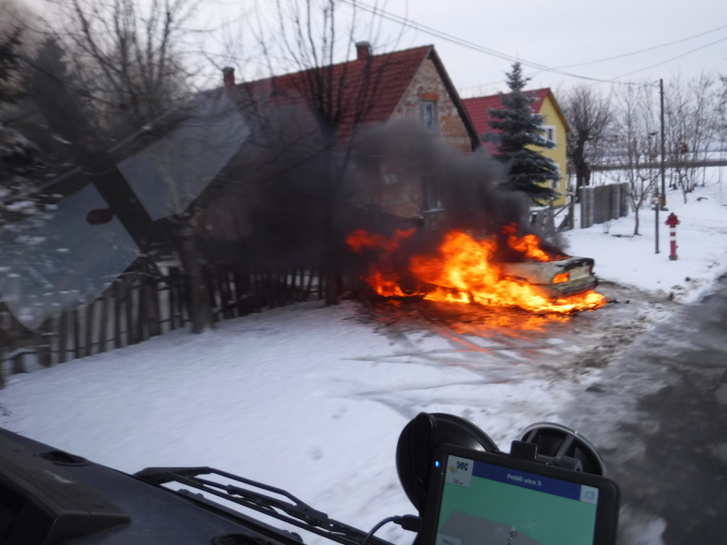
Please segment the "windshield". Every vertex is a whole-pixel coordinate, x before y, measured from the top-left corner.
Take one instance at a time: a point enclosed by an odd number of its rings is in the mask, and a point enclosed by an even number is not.
[[[724,195],[725,83],[708,43],[690,57],[701,70],[662,80],[613,79],[638,69],[613,42],[598,46],[589,86],[547,67],[579,65],[596,36],[636,35],[627,53],[659,54],[663,38],[629,30],[625,20],[606,28],[603,13],[577,16],[598,25],[580,40],[546,9],[514,46],[510,40],[523,15],[508,6],[485,11],[456,1],[433,12],[432,6],[300,1],[221,6],[207,2],[63,2],[49,6],[0,0],[0,106],[0,426],[130,474],[148,467],[215,467],[286,491],[334,519],[366,531],[391,515],[417,514],[399,482],[394,454],[400,431],[419,412],[456,414],[482,428],[504,451],[532,422],[556,421],[577,429],[594,442],[622,491],[619,544],[709,542],[724,534],[725,415],[723,316],[727,214]],[[723,32],[660,20],[661,33],[697,41],[702,34]],[[386,524],[375,535],[397,544],[412,543],[414,535]],[[488,42],[510,52],[496,61],[470,46]],[[705,3],[688,10],[718,20],[714,5]],[[526,55],[531,33],[540,48]],[[599,75],[600,64],[622,67]]]

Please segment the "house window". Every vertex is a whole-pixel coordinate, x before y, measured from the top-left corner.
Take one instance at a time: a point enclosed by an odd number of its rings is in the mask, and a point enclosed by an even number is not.
[[[443,208],[442,204],[438,197],[438,192],[436,186],[434,177],[430,176],[423,176],[421,180],[422,186],[422,211],[431,211],[442,210]]]
[[[555,145],[557,144],[556,139],[556,127],[551,125],[544,125],[542,128],[544,135],[545,139]]]
[[[437,101],[426,100],[420,102],[420,110],[422,126],[425,131],[436,132],[438,128],[437,125]]]

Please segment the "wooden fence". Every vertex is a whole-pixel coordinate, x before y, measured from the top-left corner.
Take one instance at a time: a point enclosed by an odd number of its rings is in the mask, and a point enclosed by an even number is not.
[[[135,344],[190,324],[187,293],[184,276],[177,269],[171,269],[162,277],[141,273],[129,273],[116,280],[102,295],[86,305],[80,305],[48,318],[34,333],[25,329],[6,308],[0,308],[0,388],[4,385],[7,376],[49,366]],[[244,269],[207,272],[207,283],[213,322],[229,319],[272,308],[315,298],[322,298],[325,291],[318,269],[309,268],[275,271],[270,268]]]

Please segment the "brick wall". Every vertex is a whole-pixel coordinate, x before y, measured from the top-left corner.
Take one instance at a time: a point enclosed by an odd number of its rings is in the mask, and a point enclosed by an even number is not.
[[[380,210],[388,214],[408,219],[421,218],[425,221],[419,224],[427,229],[436,229],[445,210],[439,208],[431,208],[432,202],[426,203],[423,187],[423,180],[406,163],[405,152],[398,153],[395,146],[387,154],[381,165],[381,183],[373,190],[371,202],[375,202]],[[433,132],[438,135],[448,144],[466,153],[471,152],[471,140],[464,124],[433,62],[427,59],[422,65],[390,119],[408,118],[417,124],[421,124],[421,101],[428,101],[436,103],[436,127]],[[405,141],[399,144],[405,146]]]
[[[438,133],[451,145],[467,153],[471,151],[471,141],[464,124],[433,62],[427,59],[411,83],[405,95],[393,114],[392,118],[408,117],[419,123],[420,117],[420,103],[424,100],[435,101],[437,105],[437,117]]]

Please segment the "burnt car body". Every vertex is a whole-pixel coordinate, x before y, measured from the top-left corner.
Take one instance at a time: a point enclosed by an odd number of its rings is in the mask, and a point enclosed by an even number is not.
[[[568,257],[560,260],[541,262],[513,262],[500,264],[504,277],[515,280],[527,282],[535,287],[545,296],[551,299],[555,299],[583,293],[594,290],[598,283],[597,277],[593,273],[594,262],[593,258],[577,257]]]

